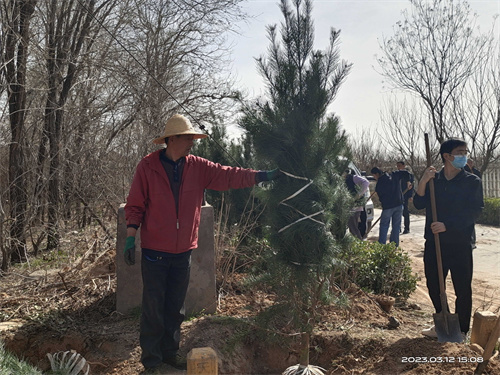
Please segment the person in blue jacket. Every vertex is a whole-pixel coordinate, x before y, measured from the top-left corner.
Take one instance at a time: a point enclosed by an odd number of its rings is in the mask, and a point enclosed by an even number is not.
[[[400,233],[403,209],[403,204],[404,200],[401,188],[401,183],[406,184],[410,177],[409,172],[405,170],[399,171],[395,171],[391,173],[383,172],[378,166],[371,169],[372,176],[378,181],[375,189],[382,207],[382,211],[379,228],[379,237],[378,241],[382,244],[386,244],[389,226],[392,226],[389,241],[394,243],[399,247],[399,237]]]

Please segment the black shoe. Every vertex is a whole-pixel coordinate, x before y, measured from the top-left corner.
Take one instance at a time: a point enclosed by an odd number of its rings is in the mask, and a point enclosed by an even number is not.
[[[405,229],[402,234],[407,234],[411,231],[409,229]]]
[[[168,357],[163,359],[163,362],[179,370],[187,370],[187,361],[185,357],[183,357],[178,354],[174,355],[176,356]]]

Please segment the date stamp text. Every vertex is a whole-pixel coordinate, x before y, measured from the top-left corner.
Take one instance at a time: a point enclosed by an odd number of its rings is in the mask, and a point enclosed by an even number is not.
[[[458,357],[452,356],[437,356],[433,357],[421,356],[422,357],[416,356],[409,356],[407,357],[402,357],[402,363],[480,363],[484,362],[483,357],[475,357],[459,356]]]

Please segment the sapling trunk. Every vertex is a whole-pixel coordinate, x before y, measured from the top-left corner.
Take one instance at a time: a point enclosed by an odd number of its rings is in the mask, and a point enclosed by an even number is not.
[[[309,361],[310,341],[310,334],[307,332],[303,332],[301,335],[301,347],[299,357],[299,365],[305,367],[309,365]]]

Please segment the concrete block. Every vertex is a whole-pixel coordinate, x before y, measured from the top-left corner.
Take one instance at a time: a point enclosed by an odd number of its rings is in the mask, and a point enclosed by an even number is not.
[[[199,248],[192,251],[190,284],[188,290],[185,303],[186,316],[202,313],[215,313],[217,300],[216,295],[215,253],[214,226],[214,211],[211,205],[203,205],[201,212],[201,220],[199,230]],[[116,267],[117,278],[116,307],[118,312],[126,314],[132,309],[140,307],[142,298],[141,254],[140,241],[140,228],[136,236],[136,263],[132,266],[127,266],[123,258],[123,253],[126,237],[126,228],[124,204],[119,206],[117,222]]]
[[[187,375],[218,375],[218,367],[217,354],[212,348],[208,347],[202,348],[195,348],[190,351],[187,356]]]
[[[496,321],[497,317],[494,313],[487,311],[479,311],[474,314],[473,319],[473,324],[472,326],[470,343],[480,345],[484,349],[487,341],[495,326]]]
[[[116,256],[115,262],[116,266],[117,285],[116,296],[116,308],[119,313],[127,314],[131,310],[140,306],[142,302],[142,290],[143,288],[141,272],[141,259],[140,236],[140,230],[137,231],[136,237],[135,260],[135,265],[129,267],[124,261],[123,252],[125,247],[126,235],[126,225],[124,208],[125,204],[121,204],[118,211],[117,226],[117,233]]]
[[[198,248],[192,251],[190,280],[185,303],[185,311],[187,316],[203,313],[212,314],[216,312],[217,303],[216,288],[216,264],[215,249],[214,226],[214,211],[213,207],[209,205],[202,206],[201,217],[199,232]]]

